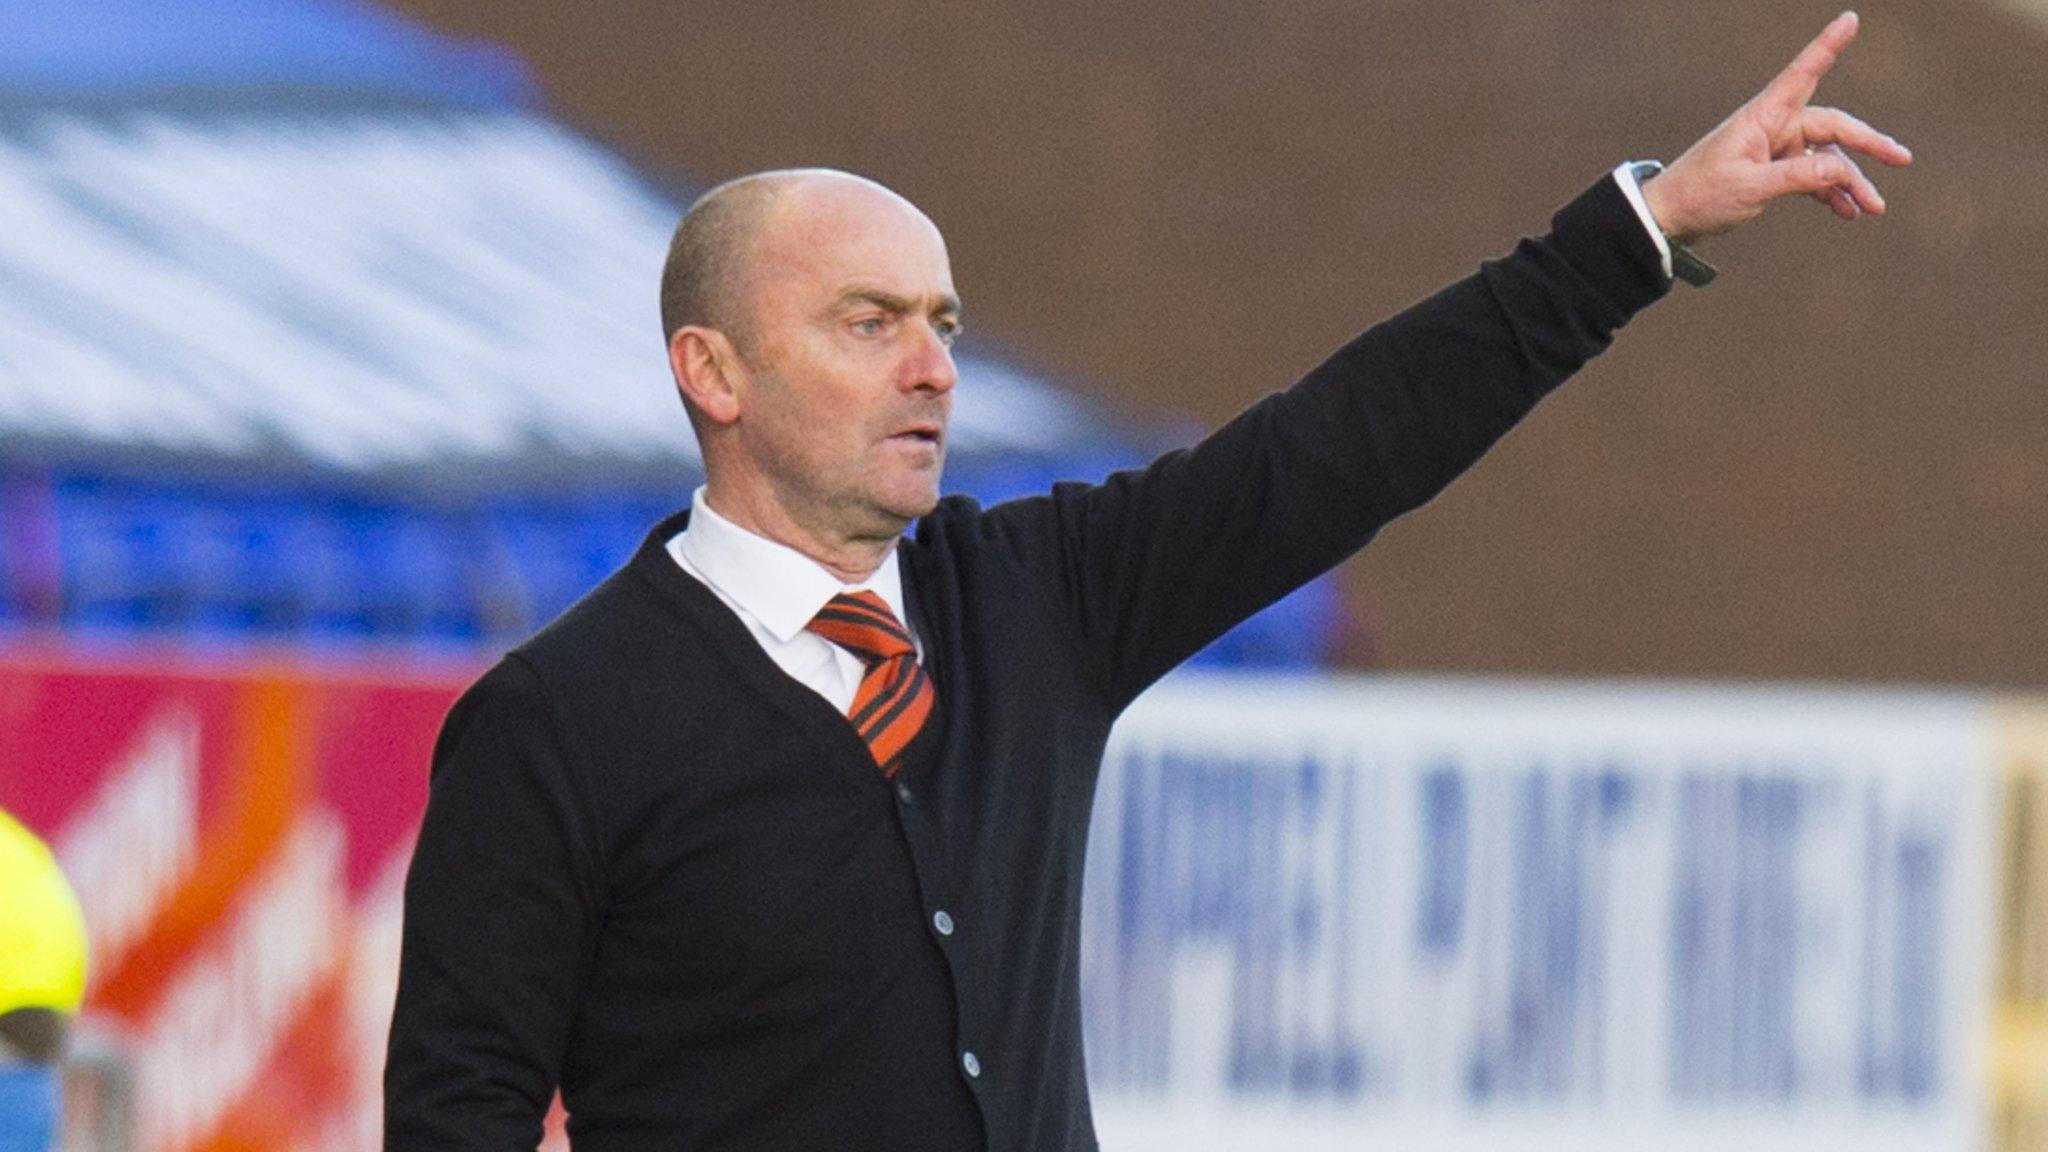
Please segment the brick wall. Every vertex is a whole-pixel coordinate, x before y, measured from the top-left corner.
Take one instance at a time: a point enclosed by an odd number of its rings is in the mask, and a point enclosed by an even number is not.
[[[816,4],[612,0],[398,0],[398,6],[453,32],[501,39],[532,59],[558,113],[650,167],[710,181],[764,166],[823,162],[874,174],[922,203],[947,232],[973,326],[1011,351],[1142,412],[1178,412],[1212,424],[1300,371],[1354,330],[1498,251],[1620,158],[1673,154],[1757,88],[1836,10],[1822,3],[1694,5],[1667,0],[1309,0],[1261,5],[1207,0]],[[2048,526],[2048,154],[2048,30],[2004,3],[1867,4],[1864,36],[1821,92],[1913,144],[1919,164],[1885,182],[1892,217],[1847,227],[1803,201],[1707,248],[1724,279],[1666,302],[1436,506],[1391,530],[1347,573],[1362,640],[1386,667],[1490,671],[2037,684],[2048,679]]]

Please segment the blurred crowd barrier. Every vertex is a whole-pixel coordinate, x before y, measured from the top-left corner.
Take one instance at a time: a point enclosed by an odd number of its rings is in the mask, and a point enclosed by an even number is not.
[[[2040,860],[1998,846],[2013,835],[2016,714],[1984,696],[1841,690],[1207,678],[1181,680],[1144,699],[1121,723],[1098,798],[1083,956],[1090,1068],[1105,1147],[1156,1149],[1424,1147],[1508,1148],[1968,1149],[2037,1147],[2040,1063],[2005,1043],[2016,1019],[2038,1019],[2041,984],[1993,980],[1999,942],[2040,933]]]
[[[689,501],[687,484],[561,484],[547,491],[486,485],[445,491],[345,482],[333,475],[258,479],[9,468],[0,460],[0,639],[40,630],[94,642],[279,643],[319,653],[400,644],[465,654],[510,645],[541,627],[628,559],[650,526]],[[1310,668],[1326,664],[1346,634],[1335,579],[1313,581],[1244,623],[1196,657],[1205,666]],[[988,502],[1046,491],[1059,476],[1051,459],[1021,455],[962,466],[952,482]],[[1084,474],[1106,474],[1124,460],[1108,457],[1074,464]]]
[[[1143,698],[1117,728],[1092,825],[1081,958],[1090,1073],[1104,1148],[1115,1150],[1470,1148],[2022,1149],[2044,1147],[2048,1022],[2048,707],[1976,694],[1179,674]],[[379,1077],[395,974],[401,886],[440,716],[475,668],[112,656],[68,646],[0,655],[0,803],[47,837],[82,896],[94,949],[87,1037],[75,1065],[67,1148],[101,1152],[251,1149],[368,1152],[379,1147]]]

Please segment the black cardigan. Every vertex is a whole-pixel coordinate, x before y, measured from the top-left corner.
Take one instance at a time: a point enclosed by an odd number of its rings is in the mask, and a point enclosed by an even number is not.
[[[435,753],[430,800],[407,883],[401,973],[386,1076],[386,1149],[532,1149],[551,1093],[560,1085],[578,1151],[731,1149],[971,1149],[1038,1152],[1095,1148],[1081,1048],[1077,945],[1083,858],[1094,786],[1111,722],[1141,690],[1228,628],[1361,547],[1385,522],[1431,498],[1666,287],[1652,242],[1610,178],[1558,212],[1551,232],[1353,340],[1289,391],[1266,398],[1201,443],[1135,471],[986,509],[950,496],[900,545],[906,598],[940,702],[896,787],[884,781],[844,717],[773,664],[736,617],[664,552],[683,514],[656,526],[627,566],[485,675],[451,710]]]

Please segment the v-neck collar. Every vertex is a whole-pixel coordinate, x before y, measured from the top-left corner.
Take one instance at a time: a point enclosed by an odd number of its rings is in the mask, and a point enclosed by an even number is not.
[[[794,724],[812,733],[831,758],[853,767],[856,780],[887,785],[852,723],[829,702],[791,677],[772,660],[737,615],[710,587],[681,569],[666,544],[690,525],[691,511],[686,509],[666,518],[652,528],[626,566],[698,630],[709,647]],[[911,756],[897,776],[899,782],[922,769],[936,744],[946,713],[945,691],[941,689],[932,719],[913,744]],[[930,628],[913,578],[898,584],[907,620],[915,620],[912,628]],[[927,672],[938,682],[937,672],[927,664]],[[938,645],[922,645],[929,656]]]

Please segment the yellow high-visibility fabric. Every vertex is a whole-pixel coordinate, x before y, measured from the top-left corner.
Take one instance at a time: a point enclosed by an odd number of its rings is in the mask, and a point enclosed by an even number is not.
[[[87,947],[84,919],[76,897],[48,848],[35,835],[5,812],[0,810],[0,1014],[23,1008],[48,1008],[72,1014],[80,1008],[85,986]]]

